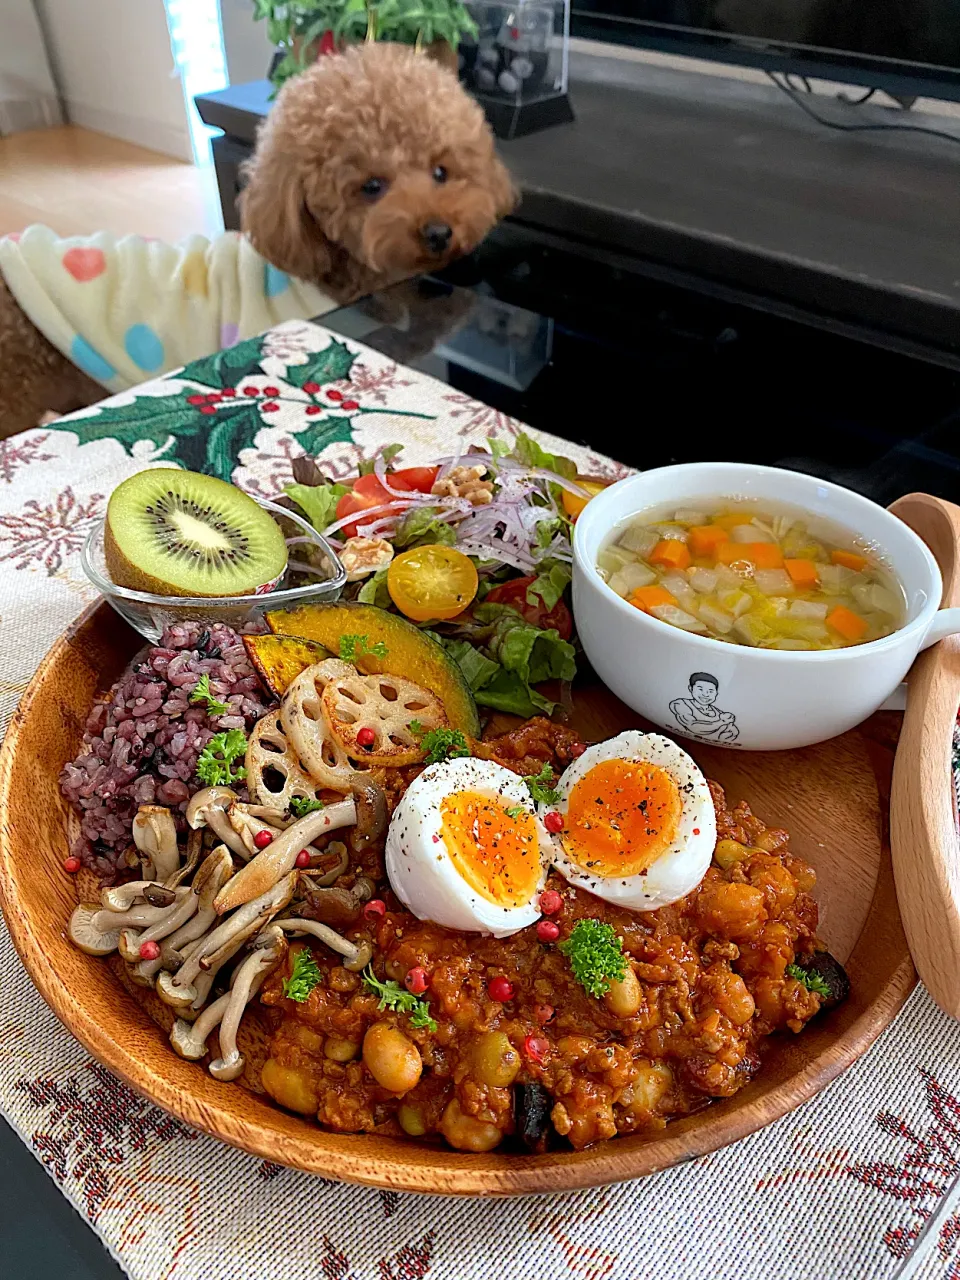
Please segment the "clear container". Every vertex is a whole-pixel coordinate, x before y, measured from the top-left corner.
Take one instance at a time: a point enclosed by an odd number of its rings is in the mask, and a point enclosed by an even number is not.
[[[568,85],[569,0],[523,0],[519,3],[504,2],[472,4],[468,7],[478,26],[477,38],[460,42],[459,53],[462,80],[481,99],[499,100],[517,107],[554,98],[565,98]]]
[[[287,570],[274,590],[258,595],[207,598],[162,596],[117,586],[110,578],[104,554],[104,522],[100,521],[90,531],[81,554],[81,563],[87,577],[121,616],[151,643],[156,643],[166,628],[173,623],[193,621],[209,624],[220,621],[236,629],[249,628],[268,610],[286,609],[339,599],[346,581],[346,573],[332,545],[304,519],[288,509],[266,500],[258,500],[260,505],[274,516],[284,531],[289,551]]]

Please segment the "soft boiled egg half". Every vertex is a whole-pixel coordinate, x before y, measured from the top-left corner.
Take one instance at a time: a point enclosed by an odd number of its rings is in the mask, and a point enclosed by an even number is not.
[[[455,758],[429,766],[409,786],[391,818],[386,844],[386,871],[395,894],[415,916],[455,929],[506,937],[535,922],[540,914],[537,901],[545,879],[547,862],[552,852],[523,778],[494,762],[470,757]]]
[[[563,817],[563,828],[554,835],[553,863],[565,880],[611,903],[638,911],[651,911],[677,901],[697,887],[708,869],[716,843],[716,815],[707,783],[694,761],[673,741],[660,735],[629,731],[589,747],[563,772],[557,785],[559,803],[541,807],[541,816],[554,809]]]

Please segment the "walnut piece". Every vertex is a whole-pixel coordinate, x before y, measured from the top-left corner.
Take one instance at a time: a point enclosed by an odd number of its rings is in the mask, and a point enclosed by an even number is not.
[[[466,498],[474,505],[478,506],[490,503],[493,497],[493,481],[484,478],[487,468],[481,464],[473,466],[455,466],[441,479],[434,484],[431,491],[434,495]]]
[[[339,553],[339,558],[347,574],[347,581],[357,581],[388,565],[392,560],[394,553],[392,545],[384,539],[358,536],[347,539]]]

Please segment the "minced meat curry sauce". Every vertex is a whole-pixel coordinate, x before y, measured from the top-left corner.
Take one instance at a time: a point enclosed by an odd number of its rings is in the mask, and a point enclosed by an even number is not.
[[[776,1031],[798,1032],[828,999],[820,984],[800,981],[818,945],[814,870],[789,852],[788,832],[766,827],[742,801],[730,809],[721,787],[710,783],[719,828],[714,861],[700,886],[680,902],[647,914],[617,908],[551,874],[546,886],[558,932],[530,927],[502,940],[445,929],[400,910],[383,877],[381,848],[367,849],[363,872],[378,882],[379,901],[347,935],[371,942],[375,975],[401,983],[415,971],[434,1026],[414,1026],[408,1014],[380,1006],[377,993],[321,946],[313,952],[323,977],[301,1005],[283,997],[299,944],[292,946],[285,965],[267,979],[261,996],[274,1026],[261,1083],[277,1102],[334,1130],[446,1141],[459,1150],[481,1152],[498,1147],[537,1150],[566,1143],[577,1149],[622,1134],[649,1132],[740,1089],[758,1070],[763,1040]],[[592,997],[575,979],[561,945],[582,918],[609,923],[619,936],[633,976],[602,998]],[[546,761],[561,771],[579,749],[574,733],[543,719],[481,744],[484,755],[522,774],[535,773]],[[385,788],[392,807],[420,769],[389,770]]]

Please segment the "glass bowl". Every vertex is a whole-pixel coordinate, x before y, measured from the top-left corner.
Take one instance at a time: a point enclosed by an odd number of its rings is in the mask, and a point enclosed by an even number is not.
[[[228,597],[184,597],[162,596],[121,587],[110,579],[103,550],[105,521],[101,520],[90,531],[81,554],[81,563],[87,577],[121,616],[151,643],[156,643],[168,625],[185,621],[196,621],[208,625],[219,620],[238,630],[250,629],[267,610],[286,609],[339,599],[346,581],[346,573],[331,544],[304,519],[288,509],[270,501],[257,499],[260,505],[272,514],[283,529],[290,554],[287,569],[276,588],[264,594]]]

